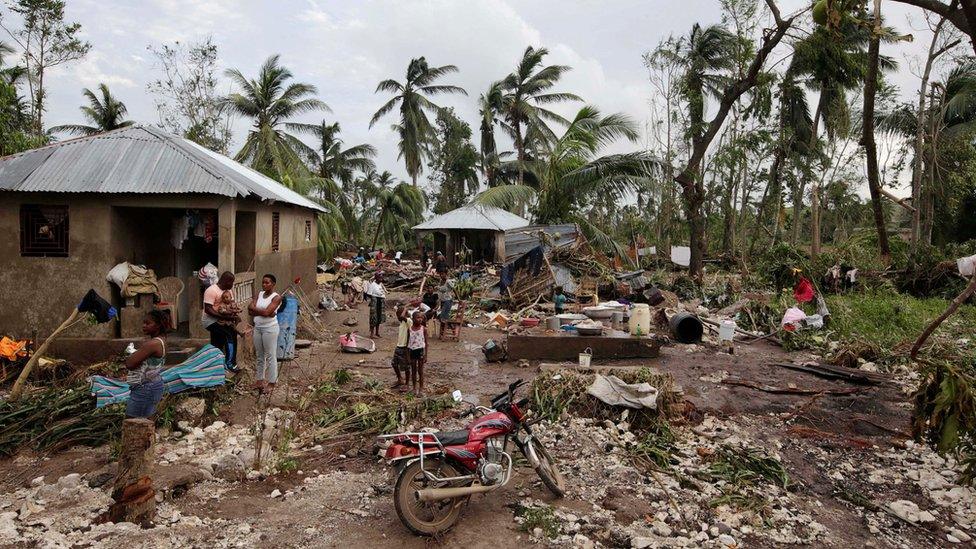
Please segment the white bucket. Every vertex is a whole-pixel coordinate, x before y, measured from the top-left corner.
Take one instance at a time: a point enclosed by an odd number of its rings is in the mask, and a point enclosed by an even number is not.
[[[580,368],[586,368],[590,367],[592,356],[592,348],[586,348],[583,352],[579,354],[579,364]]]

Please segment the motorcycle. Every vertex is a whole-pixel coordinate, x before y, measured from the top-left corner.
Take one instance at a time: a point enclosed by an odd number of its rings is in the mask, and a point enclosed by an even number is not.
[[[464,504],[471,495],[492,492],[506,485],[512,477],[513,459],[508,452],[510,440],[518,448],[538,474],[545,486],[558,498],[566,494],[566,484],[552,456],[533,434],[531,427],[538,419],[530,419],[531,411],[527,411],[528,398],[514,402],[515,391],[526,382],[519,380],[509,385],[507,391],[493,397],[490,407],[474,406],[460,417],[480,415],[463,430],[433,433],[425,432],[408,432],[382,436],[392,440],[385,454],[386,459],[399,470],[393,493],[396,512],[402,523],[415,534],[429,536],[443,533],[455,525]]]

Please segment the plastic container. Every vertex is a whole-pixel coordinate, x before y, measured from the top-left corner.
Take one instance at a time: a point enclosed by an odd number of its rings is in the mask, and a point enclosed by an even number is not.
[[[618,330],[623,330],[623,325],[624,313],[621,311],[616,311],[612,316],[612,325],[613,329]]]
[[[632,309],[629,324],[630,335],[639,337],[647,335],[650,331],[650,307],[646,304],[635,304]]]
[[[277,360],[292,360],[294,357],[297,326],[299,310],[299,301],[297,297],[286,293],[282,298],[282,305],[277,314],[277,318],[279,326],[279,331],[277,355]]]
[[[580,368],[586,368],[590,367],[591,362],[592,358],[592,351],[590,348],[586,348],[583,352],[579,354],[579,364]]]
[[[701,320],[695,316],[687,312],[679,312],[670,318],[669,325],[672,335],[676,341],[685,344],[697,343],[701,341],[704,330]]]
[[[731,342],[734,336],[736,325],[734,321],[730,320],[723,320],[719,328],[719,341],[727,341]]]
[[[559,317],[555,316],[547,317],[546,323],[547,329],[555,331],[559,330],[561,324]]]

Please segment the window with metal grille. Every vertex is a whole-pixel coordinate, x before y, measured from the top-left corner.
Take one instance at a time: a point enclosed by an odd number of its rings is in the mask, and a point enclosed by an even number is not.
[[[305,240],[306,242],[310,242],[312,238],[312,224],[311,220],[306,220],[305,223]]]
[[[279,251],[280,233],[280,212],[273,212],[272,223],[272,243],[271,247],[273,252]]]
[[[21,227],[20,242],[21,257],[68,257],[69,251],[69,231],[68,206],[33,205],[22,204],[20,210],[20,222]]]

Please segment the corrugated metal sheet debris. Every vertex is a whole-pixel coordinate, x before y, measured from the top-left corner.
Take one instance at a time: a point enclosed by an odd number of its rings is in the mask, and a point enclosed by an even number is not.
[[[546,234],[545,242],[548,250],[573,246],[579,238],[579,227],[575,224],[559,224],[557,225],[537,225],[508,230],[505,235],[505,264],[509,263],[526,253],[533,248],[543,243],[541,232]]]
[[[498,208],[476,204],[470,204],[435,217],[412,228],[416,230],[476,230],[505,231],[516,228],[529,226],[529,222],[523,218],[505,210]]]

